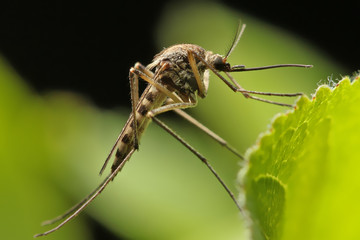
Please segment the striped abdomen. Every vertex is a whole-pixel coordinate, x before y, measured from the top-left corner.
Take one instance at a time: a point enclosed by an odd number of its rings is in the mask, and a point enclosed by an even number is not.
[[[148,85],[141,97],[137,106],[136,107],[136,118],[135,120],[137,124],[138,142],[148,125],[150,121],[150,117],[147,117],[147,113],[152,110],[159,107],[163,104],[166,99],[166,96],[151,85]],[[134,147],[134,118],[133,114],[131,114],[120,135],[119,141],[116,148],[115,158],[114,162],[112,166],[112,172],[116,169]]]

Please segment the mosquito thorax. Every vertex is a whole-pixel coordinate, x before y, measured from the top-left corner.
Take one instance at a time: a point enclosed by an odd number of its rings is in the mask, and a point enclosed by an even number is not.
[[[159,73],[159,80],[161,84],[174,91],[183,99],[190,97],[194,99],[194,96],[199,89],[192,69],[189,63],[188,56],[189,52],[194,52],[198,56],[206,60],[207,51],[201,47],[197,45],[193,44],[177,44],[164,49],[154,57],[153,62],[147,66],[147,68],[154,71],[155,75]],[[203,62],[196,58],[196,66],[200,76],[202,82],[204,80],[204,74],[206,69],[206,65]],[[165,64],[168,64],[168,68],[165,69],[161,67]],[[207,79],[204,81],[208,81]]]

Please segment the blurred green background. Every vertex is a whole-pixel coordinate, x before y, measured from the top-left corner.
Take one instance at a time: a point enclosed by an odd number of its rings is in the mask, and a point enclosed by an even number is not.
[[[82,97],[70,92],[50,92],[44,95],[36,95],[2,57],[0,65],[0,130],[1,183],[2,187],[0,228],[2,239],[29,239],[35,234],[49,229],[39,225],[42,221],[59,215],[85,196],[101,182],[98,173],[107,155],[130,113],[130,107],[114,111],[98,109]],[[201,162],[179,143],[157,126],[151,124],[140,144],[140,151],[136,153],[115,180],[87,210],[59,231],[47,237],[47,239],[92,239],[91,228],[84,215],[89,215],[98,221],[121,239],[245,239],[244,223],[241,215],[221,186]],[[313,64],[313,69],[282,69],[233,74],[243,87],[250,90],[273,92],[297,92],[312,93],[320,80],[325,81],[329,75],[338,76],[346,73],[324,55],[302,40],[245,14],[234,11],[216,2],[181,4],[174,2],[167,5],[153,34],[159,49],[178,43],[194,43],[214,52],[225,54],[233,39],[239,20],[247,24],[246,31],[237,47],[228,60],[232,64],[244,64],[249,67],[283,63],[294,63]],[[265,130],[274,114],[286,111],[286,108],[245,99],[239,94],[234,93],[211,73],[208,97],[200,101],[197,107],[188,112],[228,141],[242,153],[254,143],[259,133]],[[240,167],[238,159],[186,122],[171,115],[160,117],[208,158],[211,163],[235,193],[239,192],[234,187],[237,174]],[[294,99],[271,98],[275,100],[292,103]],[[127,78],[121,79],[127,87]]]

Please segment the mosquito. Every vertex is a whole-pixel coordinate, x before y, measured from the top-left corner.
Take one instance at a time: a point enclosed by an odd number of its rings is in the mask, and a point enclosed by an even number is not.
[[[97,188],[80,202],[62,215],[52,220],[45,221],[43,225],[52,224],[62,220],[62,222],[52,229],[43,233],[35,235],[34,237],[44,236],[56,231],[78,215],[87,206],[96,198],[115,177],[138,148],[140,140],[149,123],[153,121],[175,138],[201,160],[217,179],[240,211],[244,212],[234,195],[207,160],[207,159],[163,122],[159,120],[156,116],[164,112],[173,111],[200,129],[220,144],[243,160],[243,156],[236,151],[228,142],[186,113],[183,109],[195,107],[198,101],[197,97],[206,98],[209,84],[209,71],[213,72],[220,79],[234,92],[240,92],[244,97],[277,105],[292,107],[292,105],[268,100],[253,95],[292,97],[302,95],[302,93],[278,93],[262,92],[245,90],[229,73],[236,72],[252,71],[284,67],[300,67],[309,68],[313,65],[293,64],[284,64],[247,68],[243,65],[236,65],[232,66],[226,61],[238,43],[247,25],[240,24],[230,49],[225,56],[213,53],[193,44],[180,44],[169,47],[157,54],[149,65],[145,66],[138,62],[129,70],[132,112],[100,170],[100,176],[104,171],[115,151],[115,156],[110,173]],[[139,98],[139,79],[145,80],[149,84]],[[219,73],[224,72],[227,78]]]

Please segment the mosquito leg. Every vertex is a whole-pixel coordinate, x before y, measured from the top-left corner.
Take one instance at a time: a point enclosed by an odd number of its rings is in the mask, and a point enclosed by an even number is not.
[[[303,94],[301,93],[289,93],[291,94],[285,93],[274,93],[268,92],[250,91],[245,89],[240,86],[240,85],[229,73],[225,72],[225,73],[233,83],[236,87],[236,92],[238,92],[242,93],[244,97],[259,101],[260,101],[276,105],[290,107],[294,107],[293,105],[279,102],[269,100],[257,97],[250,95],[251,94],[263,95],[272,96],[290,97],[299,96]]]
[[[242,214],[244,214],[244,212],[240,205],[237,201],[234,195],[224,182],[217,173],[204,156],[202,155],[195,149],[170,128],[164,123],[157,118],[152,116],[152,120],[171,135],[181,143],[188,149],[193,153],[204,163],[217,179],[219,182],[223,187],[234,202]]]
[[[153,78],[154,78],[154,73],[149,70],[143,65],[141,63],[137,62],[135,65],[135,68],[147,75],[148,77]]]
[[[181,103],[171,103],[152,110],[148,112],[147,116],[151,118],[159,114],[169,111],[181,108],[181,109],[186,108],[194,107],[197,104],[195,103],[187,102],[183,102]]]
[[[301,96],[304,94],[302,93],[281,93],[265,92],[254,91],[242,89],[238,89],[237,91],[243,93],[247,93],[259,95],[273,96],[290,97]]]
[[[135,149],[132,149],[126,157],[116,169],[111,174],[107,176],[103,182],[89,195],[82,200],[81,202],[73,207],[68,211],[64,214],[58,217],[53,220],[46,221],[45,223],[47,224],[51,224],[57,221],[64,219],[61,223],[52,229],[43,233],[39,234],[37,234],[33,237],[38,237],[47,235],[59,229],[63,226],[68,222],[74,218],[88,206],[106,187],[123,167],[125,163],[129,160],[133,153],[134,153]]]
[[[134,119],[137,119],[137,116],[136,107],[139,101],[139,90],[138,86],[139,82],[138,79],[138,75],[134,74],[130,69],[129,76],[130,84],[131,100],[132,110],[132,114],[134,117]],[[134,148],[138,150],[139,148],[138,134],[138,130],[137,121],[133,121],[134,127],[133,125],[134,133]],[[137,65],[141,65],[140,63],[136,63],[135,66],[136,69],[137,67]]]
[[[243,96],[247,98],[253,99],[255,100],[264,102],[277,105],[289,107],[293,107],[293,105],[273,101],[257,97],[251,95],[248,93],[255,94],[263,95],[278,96],[298,96],[302,94],[300,93],[291,94],[275,93],[260,92],[254,91],[250,91],[246,90],[240,86],[240,85],[229,73],[225,72],[225,73],[234,84],[237,88],[236,91],[242,93]]]
[[[246,90],[240,86],[240,85],[229,73],[225,72],[225,73],[229,78],[236,86],[237,87],[237,91],[243,93],[247,93],[260,95],[275,96],[280,96],[289,97],[300,96],[304,94],[302,93],[280,93],[264,92],[254,91]]]
[[[133,68],[132,69],[131,67],[130,72],[137,75],[147,82],[155,87],[160,91],[166,95],[170,98],[173,99],[174,102],[182,102],[181,98],[174,93],[170,91],[165,87],[159,83],[154,81],[154,80],[156,77],[157,76],[152,77],[147,75],[146,72],[143,71],[139,69]],[[163,65],[164,69],[166,66],[167,65]]]
[[[157,77],[154,73],[147,69],[146,67],[139,63],[137,63],[136,62],[135,67],[139,72],[138,71],[139,76],[143,76],[142,79],[152,85],[156,87],[158,90],[162,92],[175,102],[183,102],[177,94],[171,92],[164,86],[159,83],[154,81]],[[161,72],[164,70],[164,69],[169,67],[167,63],[165,63],[160,67],[163,68],[158,71]]]
[[[282,106],[293,107],[293,105],[283,103],[279,102],[275,102],[270,100],[259,98],[251,95],[249,94],[265,95],[270,96],[274,96],[291,97],[304,95],[301,93],[289,93],[291,94],[285,93],[278,93],[264,92],[252,91],[246,90],[240,86],[240,85],[229,73],[225,72],[225,73],[229,78],[235,85],[237,88],[237,92],[239,92],[243,94],[246,98],[249,98],[260,101],[273,104]]]
[[[201,123],[197,120],[188,114],[184,111],[180,109],[173,109],[174,112],[185,119],[192,124],[200,129],[205,133],[227,149],[233,153],[241,159],[244,160],[244,157],[234,148],[225,140],[215,133]]]
[[[107,176],[103,182],[87,196],[83,199],[77,204],[72,207],[67,211],[63,214],[53,219],[44,221],[41,225],[43,226],[50,225],[63,219],[70,215],[74,212],[80,207],[87,201],[91,198],[91,196],[95,194],[101,187],[106,181],[107,180],[109,176]]]
[[[242,159],[244,159],[242,155],[238,153],[236,149],[229,145],[226,141],[195,119],[182,110],[180,109],[193,107],[197,104],[195,103],[186,103],[188,102],[180,103],[173,103],[171,99],[168,99],[165,104],[167,105],[165,105],[156,109],[154,109],[148,113],[148,117],[153,117],[161,113],[172,110],[185,119],[203,131],[220,144]]]
[[[188,50],[188,58],[189,64],[191,68],[197,83],[198,87],[198,93],[201,98],[205,97],[206,92],[206,88],[203,81],[201,79],[200,74],[198,70],[194,56],[192,53],[192,51]]]

